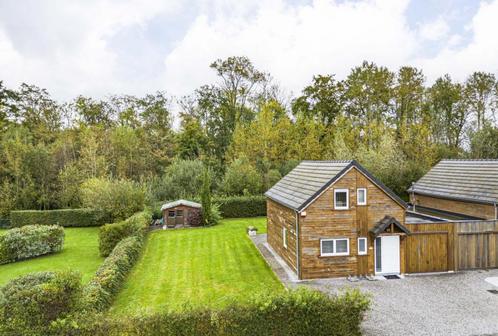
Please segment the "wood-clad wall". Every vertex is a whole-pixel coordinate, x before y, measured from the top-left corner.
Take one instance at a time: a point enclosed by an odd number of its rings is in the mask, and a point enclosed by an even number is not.
[[[473,221],[456,223],[457,227],[458,261],[458,269],[462,270],[471,269],[498,268],[498,221],[493,221]]]
[[[282,258],[295,272],[297,270],[296,261],[297,261],[296,256],[296,216],[294,211],[267,198],[267,240],[269,244]],[[283,244],[283,227],[287,228],[287,249]]]
[[[479,218],[490,219],[495,219],[495,210],[493,205],[482,204],[476,203],[459,201],[439,198],[423,195],[414,194],[416,195],[410,195],[411,201],[413,204],[435,209],[466,215]]]
[[[354,167],[306,208],[306,217],[300,217],[300,226],[301,238],[300,245],[301,275],[303,279],[338,277],[344,277],[349,275],[374,274],[374,243],[368,231],[387,215],[392,216],[402,223],[405,223],[405,209],[382,190],[374,184]],[[330,256],[324,257],[320,256],[320,239],[333,238],[343,238],[349,238],[350,250],[349,256]],[[334,189],[349,189],[349,210],[334,210]],[[357,237],[367,237],[368,251],[367,256],[359,256],[357,249]],[[367,206],[357,205],[356,194],[357,188],[367,188]],[[401,266],[404,272],[404,261]]]

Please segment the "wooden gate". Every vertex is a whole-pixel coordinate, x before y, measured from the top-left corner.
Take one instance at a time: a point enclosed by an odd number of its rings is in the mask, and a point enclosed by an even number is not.
[[[461,222],[457,223],[458,249],[458,270],[476,269],[491,268],[498,268],[498,221],[472,221],[468,222]]]
[[[449,223],[428,223],[426,224],[414,224],[406,225],[411,232],[407,237],[406,248],[406,273],[441,272],[454,269],[454,225]]]

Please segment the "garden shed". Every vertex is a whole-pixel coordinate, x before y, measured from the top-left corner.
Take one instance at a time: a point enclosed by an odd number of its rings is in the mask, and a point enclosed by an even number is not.
[[[169,227],[184,226],[200,226],[202,223],[202,208],[201,204],[192,201],[184,200],[179,200],[167,203],[162,205],[161,210],[163,218],[163,223]]]

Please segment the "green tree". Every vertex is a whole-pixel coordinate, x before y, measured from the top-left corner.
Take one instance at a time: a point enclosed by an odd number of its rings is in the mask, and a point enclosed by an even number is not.
[[[498,129],[486,122],[480,131],[474,132],[470,135],[471,142],[470,143],[470,154],[472,158],[481,159],[498,159]]]
[[[469,76],[464,85],[464,92],[467,109],[474,117],[477,124],[477,131],[481,130],[486,121],[493,116],[496,109],[498,100],[497,83],[495,75],[491,73],[475,72],[470,76]]]
[[[208,168],[205,168],[202,177],[201,197],[202,209],[202,216],[204,225],[208,226],[217,224],[220,219],[219,209],[218,205],[212,203],[211,192],[212,184],[211,175],[212,175]]]
[[[224,192],[230,195],[245,195],[258,194],[262,192],[262,179],[261,175],[251,163],[244,156],[233,161],[227,168],[222,184]]]

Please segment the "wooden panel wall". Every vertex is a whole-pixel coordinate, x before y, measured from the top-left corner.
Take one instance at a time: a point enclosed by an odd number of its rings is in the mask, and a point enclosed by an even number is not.
[[[491,219],[495,219],[495,210],[493,205],[480,204],[476,203],[467,202],[451,200],[422,195],[415,194],[410,196],[412,203],[426,207],[457,213],[480,218]]]
[[[494,268],[498,268],[498,221],[494,220],[492,221],[480,221],[458,222],[454,224],[457,226],[458,246],[458,267],[460,270]]]
[[[296,235],[297,237],[296,228],[296,220],[295,213],[293,210],[283,206],[267,198],[267,240],[269,244],[282,258],[295,272],[297,270],[296,263]],[[287,249],[283,244],[282,227],[287,228]]]
[[[405,226],[412,232],[407,238],[406,247],[406,273],[412,273],[435,272],[441,272],[455,269],[455,238],[454,223],[443,223],[411,224]]]
[[[405,210],[381,189],[371,182],[360,172],[354,168],[336,182],[310,205],[306,210],[306,216],[300,218],[301,243],[301,275],[303,279],[318,278],[343,277],[350,275],[374,274],[374,243],[371,236],[368,232],[372,227],[386,215],[393,216],[403,224],[405,220]],[[324,257],[320,256],[320,239],[329,238],[339,238],[342,237],[349,238],[350,246],[350,256],[336,256]],[[349,200],[350,208],[346,210],[334,210],[333,197],[334,189],[345,189],[349,189]],[[356,188],[367,188],[367,206],[356,205]],[[359,256],[357,249],[357,237],[367,237],[368,250],[366,256]]]

